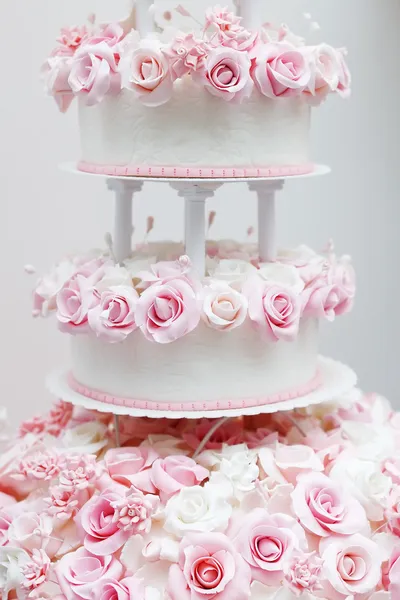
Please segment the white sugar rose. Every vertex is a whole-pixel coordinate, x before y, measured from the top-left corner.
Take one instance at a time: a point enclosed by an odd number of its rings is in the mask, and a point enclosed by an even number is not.
[[[76,452],[80,451],[87,454],[96,454],[108,444],[107,427],[103,423],[92,421],[80,424],[72,428],[66,430],[61,439],[61,443],[65,448],[72,449]]]
[[[214,487],[206,484],[204,487],[196,486],[183,488],[180,493],[172,497],[168,502],[165,509],[166,520],[164,526],[165,530],[179,538],[183,537],[189,532],[208,532],[215,531],[224,532],[227,528],[232,512],[232,507],[226,500],[217,493]]]
[[[384,510],[387,505],[388,500],[388,496],[392,486],[391,478],[383,474],[378,464],[372,461],[360,460],[345,455],[335,463],[330,473],[330,477],[345,486],[359,501],[365,509],[368,519],[375,522],[381,521],[384,517]]]
[[[298,270],[294,266],[280,263],[261,263],[259,269],[258,273],[261,278],[267,281],[272,281],[270,282],[281,284],[299,294],[304,290],[304,282],[301,277]]]
[[[277,261],[294,266],[298,271],[306,286],[309,284],[322,274],[325,261],[324,257],[319,255],[312,249],[305,245],[301,245],[293,249],[280,249],[278,252]]]
[[[202,317],[208,326],[214,329],[226,331],[232,330],[240,325],[245,321],[247,314],[248,302],[245,296],[232,288],[227,284],[212,283],[211,285],[205,288],[203,292],[202,309]]]
[[[0,547],[0,598],[7,598],[10,591],[19,588],[23,580],[22,567],[31,560],[29,556],[23,549],[10,546]]]
[[[219,470],[223,460],[227,460],[229,461],[238,454],[245,454],[248,458],[249,462],[255,461],[258,453],[254,450],[250,450],[245,443],[231,445],[229,444],[223,444],[222,449],[211,449],[203,451],[197,458],[197,462],[210,470]]]
[[[124,267],[117,265],[113,265],[111,266],[105,267],[103,276],[97,284],[96,282],[96,289],[100,294],[105,291],[112,287],[119,286],[123,286],[132,287],[132,277],[128,270]]]
[[[252,274],[256,273],[257,269],[251,263],[244,260],[236,259],[223,259],[219,261],[214,261],[208,270],[212,280],[224,281],[230,284],[235,289],[240,290],[244,281]]]
[[[255,483],[259,475],[259,469],[256,463],[256,458],[251,452],[238,452],[229,459],[224,457],[219,466],[219,470],[211,473],[210,480],[210,485],[217,486],[215,492],[217,494],[223,496],[228,499],[235,499],[240,502],[248,492],[251,492],[255,487]]]

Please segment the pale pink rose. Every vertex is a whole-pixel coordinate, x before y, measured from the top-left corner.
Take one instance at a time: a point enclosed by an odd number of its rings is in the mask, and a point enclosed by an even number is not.
[[[9,539],[8,535],[8,531],[12,520],[12,518],[5,510],[1,509],[0,512],[0,547],[8,544]]]
[[[115,510],[113,520],[117,523],[119,528],[125,531],[129,531],[130,535],[134,535],[138,534],[143,535],[150,532],[152,521],[152,517],[158,509],[160,501],[158,497],[149,493],[145,495],[139,490],[132,486],[126,493],[126,495],[117,500],[112,503],[112,508]]]
[[[55,571],[61,589],[67,600],[89,600],[93,598],[93,589],[96,583],[104,579],[108,579],[119,580],[123,572],[122,564],[114,556],[96,556],[91,553],[85,548],[81,547],[76,551],[65,555],[56,565]]]
[[[335,537],[326,539],[321,542],[321,557],[323,561],[322,579],[324,590],[324,595],[332,600],[344,600],[350,597],[355,597],[373,592],[380,581],[381,577],[382,551],[376,543],[359,534],[346,537]]]
[[[279,251],[277,259],[280,262],[294,266],[297,269],[300,276],[304,282],[305,286],[309,286],[314,281],[322,274],[324,267],[325,261],[324,257],[317,254],[311,249],[304,245],[302,245],[294,249],[284,249]]]
[[[176,37],[168,48],[162,51],[168,58],[173,80],[181,78],[186,74],[201,69],[204,64],[207,51],[207,46],[203,40],[196,39],[192,33],[181,34]]]
[[[340,301],[335,310],[335,315],[341,315],[351,310],[353,306],[356,289],[355,272],[348,257],[343,257],[342,259],[334,260],[328,269],[326,276],[327,282],[336,286],[339,292]]]
[[[41,70],[42,75],[44,80],[46,93],[54,98],[57,104],[59,109],[62,113],[66,113],[71,104],[74,99],[74,95],[69,80],[72,63],[70,56],[51,56],[44,64]]]
[[[335,317],[338,313],[342,304],[342,296],[341,291],[337,285],[327,283],[325,279],[323,278],[315,281],[313,285],[305,289],[302,295],[304,307],[304,315],[309,317],[322,319],[325,318],[330,322],[334,321]]]
[[[35,549],[45,549],[48,555],[52,558],[61,545],[61,541],[52,537],[53,527],[52,519],[48,515],[31,512],[24,512],[14,518],[8,530],[9,541],[10,545],[17,546],[31,553]]]
[[[175,455],[161,459],[157,459],[152,466],[151,478],[154,485],[159,491],[163,501],[177,493],[183,488],[198,485],[203,481],[209,477],[209,471],[195,462],[193,459],[182,455]]]
[[[57,295],[57,318],[59,322],[59,328],[63,331],[73,334],[78,333],[83,333],[88,331],[88,311],[98,304],[99,300],[99,296],[89,280],[82,275],[78,275],[66,283]]]
[[[278,585],[282,579],[284,567],[292,557],[294,552],[306,548],[306,539],[303,529],[293,517],[283,514],[275,514],[271,515],[264,509],[259,508],[252,511],[239,521],[238,525],[240,529],[234,540],[234,546],[251,568],[252,579],[271,586]]]
[[[87,39],[85,41],[87,45],[96,45],[103,42],[107,44],[111,48],[112,48],[117,59],[119,57],[119,53],[116,47],[117,47],[119,43],[123,39],[125,35],[123,27],[118,23],[112,23],[108,24],[104,24],[100,26],[99,30],[95,32],[94,36]]]
[[[117,69],[117,62],[112,48],[104,40],[99,43],[92,45],[86,45],[82,47],[77,51],[72,60],[71,71],[68,81],[72,91],[82,99],[83,103],[88,106],[92,106],[102,101],[107,94],[117,94],[121,88],[121,80],[120,75]]]
[[[253,88],[253,82],[250,76],[250,60],[247,54],[231,48],[219,47],[210,51],[202,71],[194,74],[197,80],[204,85],[210,93],[227,101],[241,102],[250,96]]]
[[[291,494],[293,510],[302,525],[310,532],[320,537],[328,537],[334,534],[344,535],[348,536],[358,532],[368,525],[364,508],[355,498],[345,492],[340,483],[334,482],[322,473],[299,474],[296,488]]]
[[[122,84],[124,88],[132,90],[141,102],[146,106],[159,106],[167,102],[171,98],[173,90],[173,84],[171,71],[169,65],[168,59],[161,50],[159,42],[155,40],[147,39],[142,42],[141,45],[132,52],[126,52],[121,59],[120,66],[120,70],[122,77]]]
[[[400,546],[398,545],[392,550],[389,561],[384,565],[383,572],[383,583],[384,589],[389,591],[392,595],[393,600],[400,596]]]
[[[146,493],[156,493],[156,489],[151,480],[151,468],[158,455],[151,447],[125,447],[123,448],[117,448],[108,450],[104,458],[104,463],[109,476],[116,482],[125,486],[129,487],[133,486]]]
[[[97,600],[145,600],[145,588],[142,580],[134,576],[126,577],[120,581],[113,579],[101,579],[94,588],[93,597]]]
[[[217,6],[213,8],[208,8],[206,12],[206,28],[212,26],[217,29],[217,42],[222,45],[228,47],[241,51],[248,51],[254,47],[258,37],[258,32],[247,31],[241,24],[242,19],[225,7]],[[210,41],[213,45],[213,35]]]
[[[218,533],[208,533],[206,534],[190,534],[183,539],[180,545],[179,564],[173,564],[170,568],[167,589],[171,600],[199,600],[207,598],[213,598],[220,600],[247,600],[250,596],[250,568],[237,551],[232,547],[232,543],[225,535]]]
[[[235,445],[240,444],[243,440],[243,425],[239,420],[230,419],[216,430],[205,445],[205,449],[216,450],[220,450],[224,444],[229,445]],[[203,419],[194,423],[189,421],[183,424],[182,437],[188,445],[195,451],[201,442],[215,424],[215,420]]]
[[[208,326],[214,329],[222,331],[229,331],[243,324],[247,315],[248,302],[245,296],[232,288],[228,285],[220,284],[212,284],[203,290],[203,294],[202,317]]]
[[[36,590],[47,581],[50,571],[51,564],[50,559],[44,550],[40,550],[34,549],[30,560],[22,566],[23,583],[22,584],[23,588],[28,592]]]
[[[150,270],[146,271],[140,271],[135,274],[135,279],[141,280],[136,287],[142,290],[146,289],[150,286],[156,284],[160,285],[164,282],[175,279],[183,279],[195,289],[196,285],[195,281],[191,278],[190,273],[192,267],[190,259],[185,254],[176,260],[170,261],[160,261],[154,264],[150,265]]]
[[[298,335],[301,313],[301,298],[292,290],[272,282],[263,281],[259,278],[251,278],[245,283],[243,292],[248,299],[248,315],[255,325],[265,336],[269,341],[276,341],[280,340],[293,341]]]
[[[76,517],[76,521],[82,529],[84,534],[84,539],[83,543],[85,548],[97,556],[105,556],[114,553],[122,547],[130,537],[130,532],[121,528],[119,523],[115,521],[115,512],[114,503],[120,501],[123,496],[112,489],[107,489],[99,495],[94,496],[85,504]]]
[[[339,50],[340,73],[339,76],[338,93],[344,98],[349,98],[351,91],[351,75],[345,59],[346,50]]]
[[[341,69],[339,58],[338,51],[326,44],[322,44],[308,49],[310,62],[312,73],[310,81],[308,86],[307,91],[314,96],[322,97],[337,90],[339,83],[339,76]]]
[[[400,486],[400,458],[388,458],[383,464],[382,470],[384,474],[390,476],[394,484]],[[1,506],[1,499],[0,504]]]
[[[61,30],[60,35],[57,39],[57,41],[61,46],[61,47],[67,51],[69,51],[73,54],[80,47],[87,37],[89,33],[88,28],[84,25],[80,26],[64,27]]]
[[[320,582],[323,560],[314,553],[307,554],[295,553],[288,563],[285,567],[285,580],[289,588],[295,596],[301,596],[304,592],[308,592],[312,593],[321,590],[322,586]]]
[[[272,477],[281,483],[288,482],[295,485],[297,478],[300,473],[313,472],[322,472],[324,468],[323,464],[312,448],[304,445],[290,444],[291,445],[277,443],[274,448],[260,448],[259,457],[260,466],[267,476]]]
[[[88,316],[89,325],[99,338],[111,343],[123,341],[130,333],[136,329],[135,316],[135,307],[137,302],[138,296],[137,292],[132,287],[122,286],[115,286],[105,291],[101,295],[99,304],[89,311]]]
[[[195,291],[185,280],[176,278],[159,284],[154,284],[143,292],[137,303],[135,317],[136,323],[148,340],[160,343],[170,343],[182,337],[192,331],[198,325],[200,318],[200,312]]]
[[[306,88],[310,82],[311,72],[309,63],[301,49],[296,48],[286,42],[278,42],[264,45],[257,50],[257,54],[252,65],[251,74],[257,87],[262,94],[270,98],[296,96],[302,93]]]
[[[398,537],[400,537],[400,487],[396,486],[391,491],[385,503],[387,508],[385,510],[385,518],[387,522],[388,528],[392,533]]]
[[[261,427],[253,431],[244,431],[244,441],[249,448],[252,449],[258,448],[270,445],[275,445],[278,441],[279,437],[278,433],[273,431],[268,428]]]

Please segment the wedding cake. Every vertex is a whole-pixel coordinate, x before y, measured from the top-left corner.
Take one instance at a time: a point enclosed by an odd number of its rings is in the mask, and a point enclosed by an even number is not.
[[[82,154],[74,169],[105,177],[115,196],[115,229],[105,236],[105,248],[64,257],[34,285],[33,316],[53,316],[61,332],[71,339],[70,365],[48,376],[48,388],[58,399],[48,413],[23,420],[16,435],[7,431],[0,411],[0,598],[7,600],[397,600],[400,596],[400,419],[383,397],[361,393],[351,368],[319,354],[319,326],[351,311],[355,296],[355,276],[349,255],[338,256],[331,241],[320,254],[306,246],[278,249],[275,237],[275,196],[285,180],[327,172],[310,161],[308,146],[310,111],[331,93],[349,94],[350,77],[342,51],[323,44],[309,46],[286,27],[259,23],[250,1],[239,3],[237,14],[219,6],[207,10],[203,23],[196,22],[186,7],[177,6],[177,13],[197,26],[187,32],[155,28],[149,1],[139,0],[128,20],[96,26],[94,16],[86,26],[65,28],[44,68],[46,86],[64,113],[77,95]],[[186,202],[184,242],[148,241],[156,223],[148,217],[146,240],[132,245],[132,197],[146,181],[164,177]],[[245,241],[211,238],[214,211],[206,219],[205,202],[226,179],[245,179],[258,202],[258,240],[253,244],[251,227]]]

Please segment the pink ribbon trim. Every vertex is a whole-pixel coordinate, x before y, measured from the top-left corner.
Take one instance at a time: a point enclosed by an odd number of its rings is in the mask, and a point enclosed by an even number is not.
[[[194,402],[159,402],[114,396],[88,387],[79,383],[74,377],[72,373],[68,373],[68,383],[72,390],[90,399],[107,404],[118,406],[123,406],[133,409],[177,411],[204,411],[223,410],[245,408],[249,408],[268,405],[295,399],[309,394],[316,390],[322,383],[322,378],[320,372],[317,372],[313,379],[306,384],[295,389],[265,397],[257,398],[230,400],[223,400],[206,402],[202,401]]]

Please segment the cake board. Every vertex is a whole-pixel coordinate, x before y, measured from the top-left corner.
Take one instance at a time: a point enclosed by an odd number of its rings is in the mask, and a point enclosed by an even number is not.
[[[47,377],[46,385],[51,394],[74,405],[89,409],[121,416],[160,418],[185,418],[190,419],[235,417],[246,416],[252,416],[260,414],[269,414],[301,408],[329,401],[350,391],[354,388],[357,382],[357,377],[351,368],[333,359],[320,356],[318,360],[318,367],[321,380],[321,385],[314,391],[304,395],[274,403],[257,404],[235,408],[191,410],[168,410],[164,408],[145,408],[111,404],[80,393],[71,388],[69,384],[69,371],[65,369],[56,370]]]

